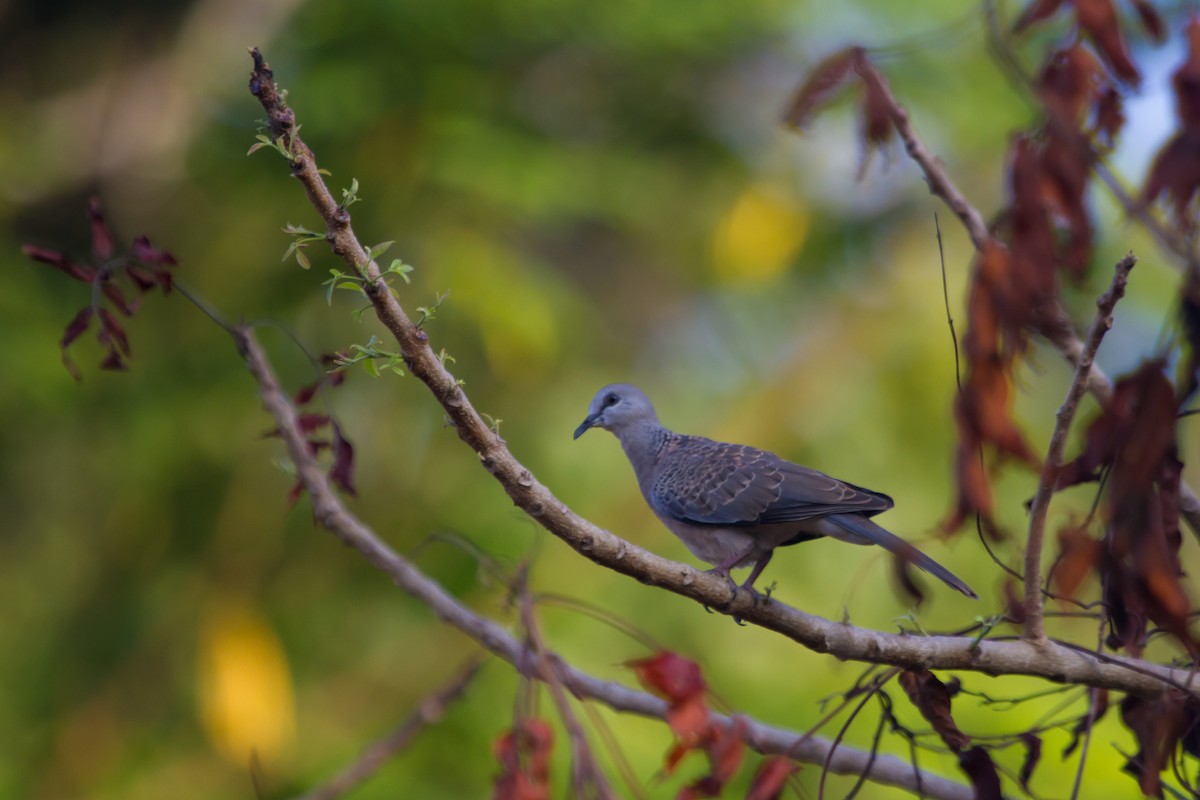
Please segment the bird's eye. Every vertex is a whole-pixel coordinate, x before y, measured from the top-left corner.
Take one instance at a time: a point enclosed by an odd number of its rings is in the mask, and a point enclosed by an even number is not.
[[[619,397],[614,393],[609,393],[604,399],[604,405],[609,406],[615,405],[619,401]]]

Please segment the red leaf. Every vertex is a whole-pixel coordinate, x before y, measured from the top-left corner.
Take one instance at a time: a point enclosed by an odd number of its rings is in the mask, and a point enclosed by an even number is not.
[[[1153,699],[1148,699],[1132,695],[1126,696],[1120,703],[1121,718],[1125,725],[1135,736],[1140,750],[1127,762],[1125,770],[1138,778],[1140,788],[1146,796],[1161,797],[1161,773],[1167,766],[1185,729],[1187,701],[1176,691]]]
[[[797,771],[798,765],[786,758],[777,756],[764,759],[756,772],[745,800],[776,800],[780,798],[790,776]]]
[[[60,343],[60,348],[65,351],[71,343],[86,331],[90,325],[93,313],[93,309],[90,305],[81,309],[66,327]]]
[[[142,267],[132,264],[128,264],[125,269],[126,273],[130,280],[140,291],[144,292],[154,288],[158,283],[157,279],[154,273]]]
[[[1132,0],[1143,27],[1153,40],[1160,43],[1165,41],[1166,35],[1164,23],[1161,18],[1148,0]]]
[[[863,101],[863,134],[866,146],[877,146],[885,143],[893,136],[894,128],[891,116],[891,103],[888,98],[885,85],[881,75],[874,69],[861,70],[865,86]]]
[[[702,696],[708,690],[700,669],[696,663],[670,651],[661,651],[652,657],[627,662],[626,666],[632,667],[643,684],[655,694],[673,704],[688,702]]]
[[[330,480],[345,493],[356,497],[356,490],[354,484],[354,451],[352,445],[343,435],[340,427],[336,423],[332,425],[333,437],[333,448],[334,460],[329,472]]]
[[[928,670],[913,671],[907,669],[901,673],[899,680],[901,686],[922,715],[933,727],[949,748],[957,752],[962,750],[970,744],[970,738],[959,730],[951,715],[951,696],[945,685]]]
[[[126,316],[131,316],[135,308],[126,302],[124,295],[116,285],[106,279],[101,285],[101,291],[117,309],[119,311]]]
[[[92,249],[97,261],[104,262],[112,257],[114,250],[113,236],[107,224],[99,202],[98,198],[92,198],[89,205],[88,216],[91,229]]]
[[[306,404],[311,401],[323,383],[323,380],[318,380],[303,387],[293,396],[293,404],[297,406],[301,406]]]
[[[80,264],[69,259],[63,253],[31,245],[23,245],[21,249],[23,254],[38,262],[47,264],[82,282],[89,283],[95,279],[97,272],[91,265]]]
[[[1104,549],[1103,543],[1090,536],[1084,528],[1064,528],[1058,532],[1059,554],[1051,575],[1051,581],[1059,593],[1067,597],[1075,597],[1076,591],[1085,579],[1100,565]]]
[[[1112,86],[1105,90],[1097,104],[1095,116],[1095,127],[1099,140],[1105,147],[1112,148],[1116,137],[1126,121],[1123,109],[1123,99],[1120,93]]]
[[[1014,33],[1020,33],[1035,23],[1046,19],[1053,15],[1063,4],[1063,0],[1032,0],[1030,4],[1014,23]]]
[[[1018,590],[1017,584],[1010,579],[1005,581],[1004,586],[1004,592],[1006,603],[1006,616],[1017,624],[1023,624],[1027,616],[1027,610],[1024,600],[1024,596]]]
[[[502,768],[493,785],[493,800],[550,800],[549,774],[549,764],[553,746],[553,731],[546,722],[536,719],[526,719],[499,737],[493,745],[493,751]]]
[[[114,347],[108,350],[108,354],[101,364],[101,369],[115,371],[123,371],[127,370],[127,365]]]
[[[146,236],[142,235],[134,240],[129,254],[140,263],[147,265],[174,266],[178,263],[172,254],[167,251],[154,247]]]
[[[977,746],[959,755],[959,762],[960,766],[968,776],[975,792],[974,796],[975,800],[1002,800],[1001,786],[999,777],[995,765],[987,751],[981,747]]]
[[[310,434],[323,427],[331,423],[331,419],[328,415],[313,413],[297,414],[297,424],[303,434]]]
[[[1195,133],[1200,126],[1200,16],[1192,16],[1186,27],[1186,34],[1188,42],[1188,52],[1184,61],[1172,76],[1172,84],[1176,97],[1177,112],[1183,129]]]
[[[101,307],[98,312],[101,324],[101,331],[99,337],[102,344],[112,343],[126,356],[131,355],[130,343],[126,331],[115,316],[107,308]]]
[[[1102,56],[1117,75],[1126,82],[1136,86],[1140,81],[1140,76],[1130,57],[1120,29],[1118,17],[1111,0],[1073,0],[1078,24],[1084,31],[1088,32]]]
[[[1185,130],[1171,138],[1156,155],[1146,179],[1142,194],[1142,202],[1148,204],[1153,202],[1164,193],[1178,222],[1190,230],[1195,224],[1189,214],[1189,207],[1200,188],[1200,132],[1192,132]]]
[[[1027,793],[1031,793],[1029,787],[1029,782],[1036,767],[1040,760],[1042,749],[1042,739],[1031,732],[1020,735],[1026,747],[1026,754],[1019,775],[1019,780],[1022,787]]]
[[[829,103],[837,93],[849,83],[853,68],[859,60],[864,57],[865,51],[860,47],[851,47],[837,52],[820,62],[811,72],[807,80],[796,90],[784,114],[784,122],[792,127],[801,128],[806,124],[819,108]]]
[[[666,772],[670,773],[687,753],[704,745],[711,736],[712,725],[705,697],[707,687],[697,664],[670,651],[662,651],[649,658],[627,662],[635,671],[640,682],[653,693],[669,702],[666,717],[669,726],[678,739],[677,743],[668,754],[665,765]]]
[[[1089,712],[1081,716],[1073,731],[1072,741],[1065,747],[1062,753],[1063,760],[1070,756],[1078,746],[1082,737],[1105,715],[1108,709],[1108,689],[1101,689],[1096,692],[1096,700],[1094,709],[1089,706]]]

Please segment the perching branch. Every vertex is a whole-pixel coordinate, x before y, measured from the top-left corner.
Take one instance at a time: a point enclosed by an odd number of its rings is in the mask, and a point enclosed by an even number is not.
[[[1068,432],[1089,382],[1094,359],[1103,338],[1112,325],[1115,306],[1124,295],[1129,274],[1138,259],[1130,252],[1117,263],[1110,288],[1097,302],[1097,313],[1076,363],[1075,373],[1065,399],[1056,414],[1056,419],[1037,489],[1032,504],[1025,553],[1024,580],[1024,601],[1026,617],[1023,636],[1030,641],[1041,642],[1046,639],[1044,629],[1041,560],[1045,526],[1049,505],[1056,486]]]
[[[267,112],[272,137],[290,147],[292,174],[299,179],[325,226],[332,251],[361,273],[378,317],[396,339],[411,374],[427,385],[462,440],[475,451],[483,467],[494,476],[514,503],[544,528],[593,562],[783,635],[815,651],[845,659],[913,668],[970,670],[994,675],[1021,674],[1139,694],[1156,694],[1169,685],[1200,697],[1200,690],[1186,687],[1190,673],[1135,659],[1082,652],[1066,644],[1051,642],[1037,648],[1026,642],[983,640],[954,636],[918,637],[863,629],[807,614],[776,601],[761,602],[744,590],[732,594],[724,579],[651,553],[616,536],[575,514],[523,466],[472,406],[458,382],[428,345],[428,335],[414,324],[381,279],[380,267],[371,260],[351,229],[349,213],[339,207],[320,176],[313,154],[295,132],[295,116],[277,92],[271,72],[257,49],[252,51],[255,66],[249,87]],[[318,520],[345,538],[345,530],[366,531],[358,520],[346,521],[344,512],[313,496]],[[397,566],[394,554],[381,552],[373,543],[363,551],[378,566],[412,571],[411,565]],[[321,477],[314,463],[309,474],[300,473],[306,485]],[[491,640],[497,632],[480,630],[480,635]],[[445,597],[439,586],[434,594]]]
[[[263,406],[276,423],[298,477],[311,498],[316,521],[363,556],[404,591],[430,608],[439,618],[464,633],[492,653],[521,670],[529,679],[549,681],[536,654],[494,621],[472,612],[404,557],[396,553],[345,507],[311,452],[289,397],[282,391],[262,349],[249,329],[241,327],[234,329],[235,342],[257,384]],[[910,764],[891,756],[871,756],[863,751],[841,745],[829,762],[829,769],[838,774],[867,774],[873,781],[914,791],[920,788],[926,796],[943,800],[968,800],[973,796],[969,787],[929,774],[915,775]],[[603,681],[570,666],[557,655],[547,652],[564,686],[578,698],[596,700],[613,709],[662,720],[669,709],[665,700],[611,681]],[[782,755],[807,763],[824,763],[832,746],[828,740],[775,727],[739,716],[747,746],[765,755]],[[734,726],[731,717],[713,714],[719,725]]]

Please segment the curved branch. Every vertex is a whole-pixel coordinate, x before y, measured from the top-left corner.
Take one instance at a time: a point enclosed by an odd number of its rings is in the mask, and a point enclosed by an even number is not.
[[[918,637],[872,631],[810,615],[776,601],[762,602],[744,590],[732,594],[724,579],[650,553],[577,516],[517,460],[471,404],[459,384],[428,345],[428,335],[413,323],[382,280],[378,265],[371,260],[351,229],[349,213],[338,205],[322,180],[313,154],[295,132],[295,116],[277,92],[270,69],[256,48],[250,88],[267,112],[273,137],[288,143],[292,153],[291,166],[324,223],[332,250],[366,277],[366,288],[378,317],[396,339],[411,373],[429,387],[462,440],[476,452],[482,466],[497,480],[513,502],[540,525],[590,560],[650,585],[657,586],[785,636],[817,652],[834,654],[838,658],[912,668],[969,670],[993,675],[1020,674],[1144,695],[1158,693],[1169,685],[1200,697],[1200,689],[1192,689],[1188,672],[1130,658],[1083,653],[1056,642],[977,641],[967,637],[945,636]],[[339,514],[328,508],[318,510],[318,518],[332,529]],[[373,544],[364,552],[378,564],[393,564]],[[313,475],[300,478],[316,480],[321,472],[312,464]]]
[[[365,557],[374,566],[390,577],[400,588],[430,608],[439,617],[534,680],[560,680],[577,698],[597,700],[614,709],[665,721],[668,703],[654,696],[611,681],[604,681],[578,670],[547,650],[541,657],[492,620],[472,612],[409,561],[395,552],[344,506],[310,450],[289,398],[280,388],[264,354],[249,329],[239,326],[233,333],[238,348],[258,386],[261,402],[275,421],[300,481],[311,497],[316,521]],[[891,756],[877,756],[841,745],[830,758],[830,741],[761,723],[738,715],[748,747],[767,755],[781,755],[816,765],[829,758],[829,770],[839,774],[867,775],[875,782],[899,787],[941,800],[969,800],[974,794],[968,787],[931,774],[915,773],[909,763]],[[713,713],[719,724],[733,726],[733,718]],[[551,660],[557,674],[546,674],[543,658]]]

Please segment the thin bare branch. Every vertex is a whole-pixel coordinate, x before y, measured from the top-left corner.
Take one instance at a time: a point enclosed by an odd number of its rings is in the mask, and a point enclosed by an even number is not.
[[[575,796],[581,798],[587,797],[610,798],[616,797],[603,774],[597,765],[585,733],[564,691],[563,676],[560,670],[561,661],[553,659],[540,633],[533,608],[533,603],[526,581],[527,574],[523,569],[518,578],[518,603],[520,617],[528,639],[550,692],[554,704],[568,734],[572,751],[572,785]]]
[[[1094,359],[1103,338],[1112,325],[1115,306],[1124,295],[1129,275],[1138,259],[1130,252],[1117,263],[1110,287],[1097,301],[1097,312],[1075,366],[1075,374],[1064,400],[1058,411],[1039,482],[1032,504],[1025,553],[1024,580],[1024,599],[1026,618],[1024,628],[1025,638],[1037,642],[1045,641],[1043,610],[1043,584],[1041,565],[1045,527],[1050,501],[1055,491],[1068,433],[1086,389]]]
[[[372,776],[382,765],[405,749],[422,730],[440,720],[447,708],[463,694],[478,673],[485,658],[475,657],[439,690],[422,701],[416,710],[401,724],[385,737],[373,743],[354,761],[328,782],[303,795],[297,796],[296,800],[333,800],[353,790]]]
[[[923,172],[932,193],[943,200],[950,209],[962,222],[976,249],[981,251],[991,238],[987,225],[983,217],[951,180],[941,161],[928,150],[917,136],[912,126],[905,108],[899,103],[891,92],[885,77],[870,63],[864,61],[859,67],[860,72],[871,75],[878,82],[882,95],[886,102],[889,116],[905,147],[906,151]]]

